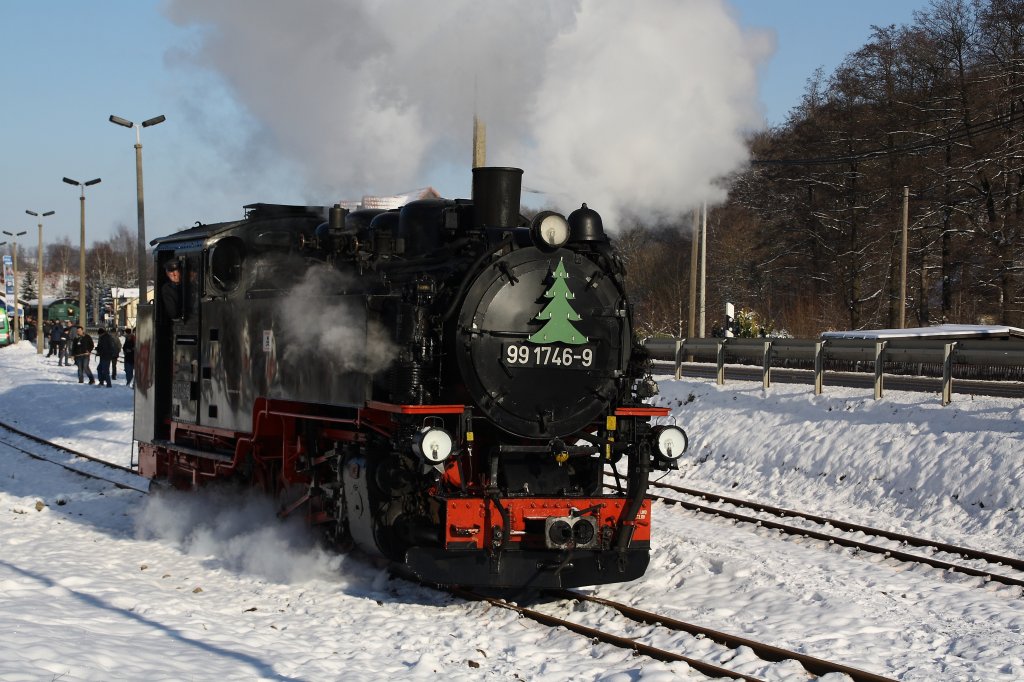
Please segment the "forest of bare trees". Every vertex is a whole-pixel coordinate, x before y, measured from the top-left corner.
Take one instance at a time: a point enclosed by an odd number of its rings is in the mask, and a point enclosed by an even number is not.
[[[725,300],[752,311],[761,319],[796,336],[813,336],[827,329],[898,327],[900,319],[901,249],[904,187],[910,188],[906,326],[922,326],[946,322],[1024,325],[1024,232],[1022,194],[1024,165],[1024,0],[934,0],[906,26],[875,27],[866,45],[848,56],[833,74],[816,73],[807,84],[803,99],[783,124],[751,137],[752,166],[728,180],[728,203],[709,210],[708,319],[721,321]],[[641,334],[677,334],[688,313],[690,227],[686,225],[632,228],[623,239]]]
[[[111,286],[130,287],[137,286],[136,234],[126,226],[120,223],[110,239],[92,243],[86,250],[86,269],[89,285],[94,280],[107,288]],[[44,268],[47,273],[58,276],[56,280],[64,282],[64,291],[46,291],[46,297],[68,296],[78,298],[80,264],[78,244],[72,244],[69,238],[64,238],[44,245]]]
[[[111,287],[136,287],[138,276],[136,243],[137,239],[135,231],[120,223],[109,239],[94,242],[87,246],[85,266],[86,274],[87,304],[91,310],[95,303],[108,296]],[[43,299],[71,298],[77,300],[79,295],[80,251],[78,243],[73,244],[67,236],[44,244],[44,275],[46,283],[43,289]],[[19,253],[19,298],[26,300],[35,299],[37,292],[38,249],[23,248]]]

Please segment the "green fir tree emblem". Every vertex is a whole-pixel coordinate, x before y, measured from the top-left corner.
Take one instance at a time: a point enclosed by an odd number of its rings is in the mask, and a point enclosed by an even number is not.
[[[545,322],[544,326],[528,338],[529,342],[538,344],[559,342],[576,345],[586,343],[589,339],[575,328],[571,322],[582,320],[581,316],[574,310],[570,302],[575,296],[569,289],[567,282],[568,274],[561,258],[553,274],[553,282],[550,288],[544,293],[544,297],[551,300],[534,319]]]

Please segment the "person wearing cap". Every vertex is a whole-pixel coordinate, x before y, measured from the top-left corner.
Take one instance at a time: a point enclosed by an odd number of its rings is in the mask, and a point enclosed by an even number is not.
[[[181,295],[181,276],[180,265],[177,260],[172,259],[166,263],[164,267],[167,279],[161,287],[161,300],[167,319],[170,320],[180,317]]]

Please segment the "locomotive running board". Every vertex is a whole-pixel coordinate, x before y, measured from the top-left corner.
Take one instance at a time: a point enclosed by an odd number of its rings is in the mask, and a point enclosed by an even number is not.
[[[227,463],[234,463],[234,456],[205,451],[200,450],[174,443],[168,440],[159,439],[155,439],[150,443],[154,446],[191,456]]]
[[[399,404],[388,403],[377,401],[367,401],[368,408],[386,412],[405,414],[462,414],[466,408],[464,405],[449,405],[427,404],[421,405]]]
[[[670,409],[663,407],[620,407],[615,410],[615,416],[644,417],[664,417],[670,415]]]

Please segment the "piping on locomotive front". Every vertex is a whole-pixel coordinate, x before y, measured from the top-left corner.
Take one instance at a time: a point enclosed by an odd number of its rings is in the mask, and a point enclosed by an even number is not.
[[[176,262],[195,276],[176,318],[154,309],[139,342],[150,368],[136,396],[142,473],[185,487],[216,479],[243,479],[281,496],[286,512],[302,513],[332,541],[385,557],[421,580],[434,583],[503,587],[567,587],[630,580],[643,575],[649,560],[652,512],[646,494],[651,470],[673,468],[686,446],[686,434],[676,426],[649,423],[669,410],[644,404],[656,391],[644,353],[634,337],[623,266],[596,212],[584,205],[567,217],[546,210],[527,223],[519,215],[521,169],[476,168],[472,200],[417,200],[396,211],[325,211],[255,204],[244,221],[199,227],[155,242],[157,263]],[[346,344],[294,328],[294,310],[312,301],[346,320]],[[334,277],[312,297],[303,287],[311,274],[328,272]],[[339,361],[332,353],[362,344],[365,354],[355,363]],[[388,363],[373,365],[379,351],[387,350]],[[310,335],[326,344],[310,353]],[[140,410],[153,421],[139,424]]]

